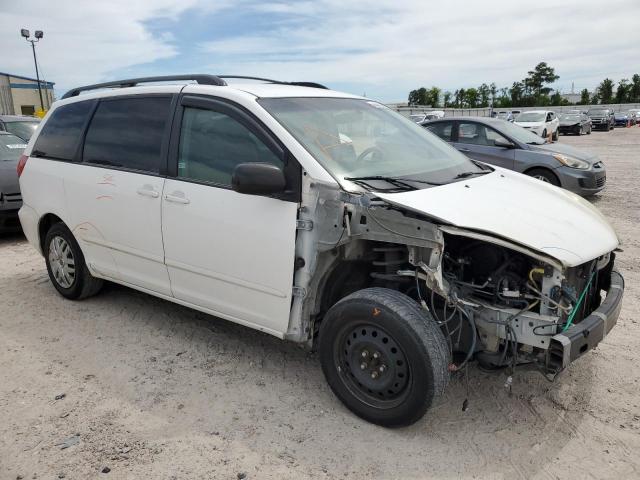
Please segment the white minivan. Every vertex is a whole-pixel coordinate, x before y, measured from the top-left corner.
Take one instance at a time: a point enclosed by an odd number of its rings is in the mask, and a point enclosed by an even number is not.
[[[97,293],[105,280],[115,282],[318,350],[322,369],[332,390],[349,409],[371,422],[391,427],[411,424],[419,419],[444,391],[450,377],[474,360],[489,368],[534,367],[551,378],[600,342],[617,321],[625,283],[613,266],[618,237],[595,207],[570,192],[511,171],[470,160],[431,133],[373,100],[328,90],[319,84],[201,75],[124,80],[74,89],[54,104],[17,163],[24,205],[18,214],[29,242],[43,254],[52,284],[62,296],[76,301]]]

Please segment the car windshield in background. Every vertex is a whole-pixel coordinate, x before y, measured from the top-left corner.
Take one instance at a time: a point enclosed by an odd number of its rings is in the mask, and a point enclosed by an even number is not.
[[[579,121],[581,118],[579,114],[562,114],[559,116],[560,120],[573,121]]]
[[[523,112],[518,115],[516,119],[517,122],[540,122],[544,121],[546,117],[545,113],[531,112]]]
[[[510,122],[501,122],[498,130],[513,139],[526,144],[533,144],[538,145],[545,144],[546,140],[523,128]]]
[[[27,146],[24,140],[14,135],[4,134],[0,136],[0,161],[5,161],[18,160],[26,146]]]
[[[5,123],[5,127],[7,131],[27,141],[29,140],[37,128],[39,121],[17,121],[15,122],[9,122]]]
[[[603,116],[608,114],[609,112],[608,110],[604,109],[590,109],[587,113],[588,116]]]
[[[301,143],[312,156],[337,178],[368,177],[361,180],[367,180],[386,181],[382,177],[402,180],[414,188],[424,188],[429,185],[451,182],[462,174],[466,176],[486,172],[466,157],[420,126],[376,102],[360,99],[336,98],[266,98],[259,101],[262,106]]]

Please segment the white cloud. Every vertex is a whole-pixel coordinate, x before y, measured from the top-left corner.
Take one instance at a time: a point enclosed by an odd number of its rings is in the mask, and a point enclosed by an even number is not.
[[[410,88],[435,85],[450,89],[493,81],[502,87],[522,78],[538,62],[545,61],[554,66],[561,78],[557,85],[567,92],[573,80],[578,88],[591,88],[605,76],[617,79],[639,71],[640,46],[630,33],[637,29],[637,20],[640,16],[640,3],[633,0],[611,0],[604,5],[601,1],[586,0],[574,1],[541,0],[527,3],[509,0],[449,2],[406,1],[348,2],[332,0],[318,0],[292,5],[276,2],[258,5],[260,11],[286,14],[268,33],[247,36],[243,33],[203,44],[203,48],[212,55],[216,69],[224,68],[238,73],[356,85],[385,100],[403,100]]]

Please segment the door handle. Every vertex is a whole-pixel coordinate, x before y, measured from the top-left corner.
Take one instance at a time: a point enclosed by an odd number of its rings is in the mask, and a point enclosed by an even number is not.
[[[164,195],[164,199],[169,202],[181,204],[189,204],[190,200],[184,197],[184,194],[181,192],[174,192],[174,194],[166,194]]]
[[[136,190],[139,195],[150,197],[153,198],[158,198],[160,194],[156,191],[152,189],[143,187]]]

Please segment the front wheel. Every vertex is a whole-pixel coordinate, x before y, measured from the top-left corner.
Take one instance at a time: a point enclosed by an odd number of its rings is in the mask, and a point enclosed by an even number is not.
[[[44,252],[47,270],[51,281],[58,292],[66,298],[75,300],[85,298],[95,294],[102,288],[103,281],[92,276],[88,270],[81,250],[71,231],[62,223],[55,223],[46,234],[44,245]]]
[[[541,134],[542,138],[547,139],[547,130],[545,130],[547,129],[543,130],[542,135]]]
[[[530,176],[546,183],[549,183],[556,186],[560,185],[559,181],[555,174],[549,170],[541,168],[536,168],[525,173]]]
[[[434,319],[413,300],[405,295],[393,290],[382,288],[368,288],[351,294],[334,305],[327,313],[320,326],[319,343],[319,352],[322,368],[328,383],[335,394],[353,413],[370,422],[387,427],[397,427],[409,425],[419,420],[438,397],[443,394],[449,379],[449,350],[444,336]]]

